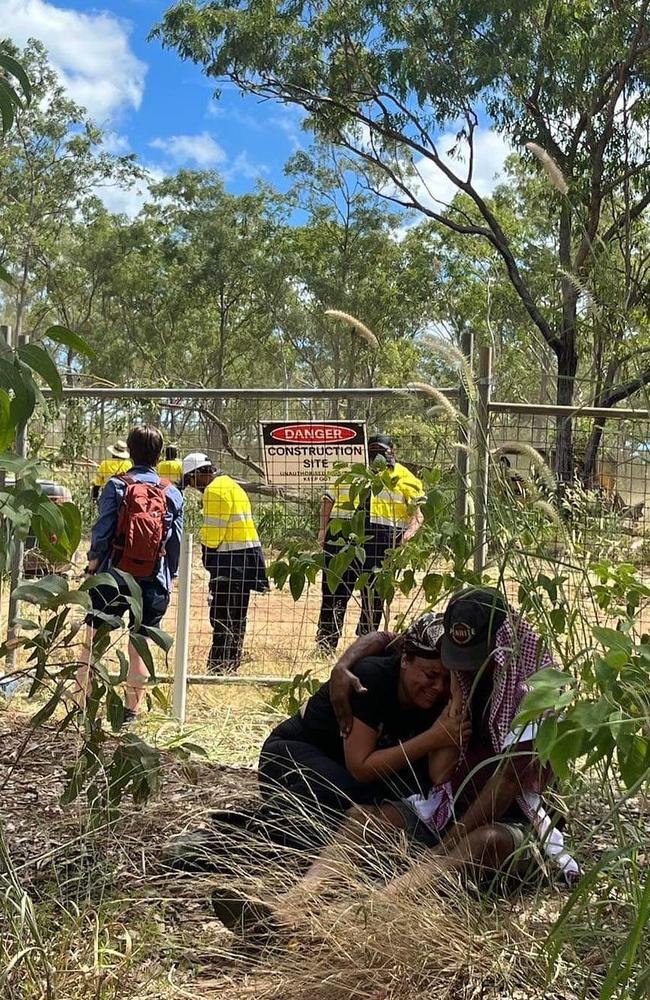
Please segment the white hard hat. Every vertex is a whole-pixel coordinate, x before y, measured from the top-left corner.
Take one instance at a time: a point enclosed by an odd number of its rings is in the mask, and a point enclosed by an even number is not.
[[[206,454],[199,452],[193,452],[184,457],[182,464],[182,474],[185,476],[201,468],[207,467],[211,467],[212,464],[210,459]]]

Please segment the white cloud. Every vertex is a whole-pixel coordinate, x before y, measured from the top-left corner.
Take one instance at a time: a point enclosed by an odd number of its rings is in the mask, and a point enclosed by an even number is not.
[[[226,169],[222,170],[222,175],[227,182],[238,179],[245,178],[251,180],[256,180],[261,177],[270,173],[269,167],[263,164],[257,164],[250,161],[247,151],[244,150],[238,154],[234,160]]]
[[[473,184],[480,195],[485,196],[491,193],[498,182],[498,176],[503,170],[505,160],[511,150],[503,136],[492,129],[483,128],[477,130],[474,136]],[[450,203],[457,192],[457,188],[451,180],[429,160],[422,158],[414,164],[420,177],[414,184],[415,190],[420,200],[426,207],[438,210]],[[467,167],[467,149],[466,145],[460,147],[452,158],[448,151],[457,145],[456,134],[451,131],[441,135],[436,142],[437,149],[441,152],[443,160],[452,171],[464,179]]]
[[[147,167],[148,177],[140,180],[130,187],[121,187],[114,185],[97,187],[94,192],[103,202],[108,211],[117,214],[123,214],[133,219],[142,208],[146,201],[150,199],[149,189],[151,185],[164,179],[165,173],[157,167]]]
[[[134,55],[129,44],[129,25],[110,12],[102,11],[84,13],[40,0],[0,0],[2,33],[23,47],[31,37],[41,40],[48,50],[50,59],[70,97],[86,108],[91,116],[101,122],[131,108],[137,109],[141,103],[147,66]]]
[[[208,132],[204,131],[193,135],[176,135],[156,138],[148,144],[153,148],[162,151],[174,165],[181,166],[193,165],[203,169],[224,164],[227,158],[224,150]]]

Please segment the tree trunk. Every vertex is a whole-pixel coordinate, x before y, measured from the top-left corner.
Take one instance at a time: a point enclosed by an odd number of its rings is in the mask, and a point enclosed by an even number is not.
[[[568,406],[573,405],[575,378],[577,371],[578,359],[573,337],[564,338],[564,342],[557,354],[557,405]],[[559,484],[569,483],[574,475],[573,418],[559,415],[556,420],[556,438],[555,471]]]
[[[586,448],[582,465],[581,476],[583,483],[586,488],[593,488],[595,484],[595,479],[597,460],[600,445],[605,427],[605,420],[601,418],[595,420]]]

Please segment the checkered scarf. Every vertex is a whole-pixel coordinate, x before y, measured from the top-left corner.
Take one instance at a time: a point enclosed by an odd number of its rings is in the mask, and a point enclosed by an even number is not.
[[[539,635],[524,621],[513,613],[498,631],[493,656],[495,663],[493,690],[490,706],[489,725],[493,751],[500,754],[520,736],[526,743],[534,738],[535,725],[529,726],[520,734],[513,732],[513,722],[522,701],[529,689],[528,680],[536,671],[553,666],[553,661]],[[561,831],[554,827],[539,795],[551,774],[548,768],[545,773],[531,776],[533,787],[523,790],[517,801],[542,841],[545,855],[555,863],[568,883],[572,884],[581,875],[581,869],[566,849]],[[453,816],[454,804],[450,781],[431,789],[428,797],[412,796],[408,801],[421,820],[435,830],[442,831]],[[466,704],[469,700],[473,677],[458,671],[457,676]]]
[[[554,666],[552,659],[539,635],[521,618],[511,615],[496,633],[496,644],[493,657],[495,663],[493,691],[490,703],[489,725],[494,752],[499,753],[505,749],[508,737],[512,730],[512,724],[522,700],[529,690],[527,679],[539,670]],[[457,671],[456,676],[462,689],[465,702],[469,701],[472,683],[472,675]]]

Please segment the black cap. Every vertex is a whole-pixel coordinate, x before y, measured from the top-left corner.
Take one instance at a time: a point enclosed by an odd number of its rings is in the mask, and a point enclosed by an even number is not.
[[[404,651],[427,659],[440,659],[440,646],[443,633],[443,616],[437,613],[428,612],[415,619],[403,636]]]
[[[493,588],[470,588],[460,592],[450,601],[444,614],[444,634],[441,647],[441,657],[444,666],[451,670],[474,672],[480,669],[487,660],[492,648],[494,637],[507,618],[508,604],[501,592]]]

